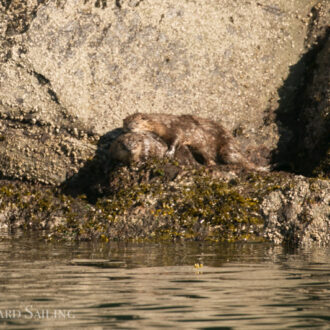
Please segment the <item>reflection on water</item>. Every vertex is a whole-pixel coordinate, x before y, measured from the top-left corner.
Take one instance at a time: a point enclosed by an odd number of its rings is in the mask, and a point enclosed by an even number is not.
[[[330,250],[316,247],[306,250],[292,251],[266,244],[211,244],[201,243],[127,244],[121,243],[107,244],[75,243],[65,244],[46,243],[32,237],[0,237],[0,326],[4,328],[47,328],[56,327],[100,329],[104,328],[133,329],[171,327],[175,328],[228,329],[283,329],[300,327],[304,328],[327,329],[330,323]]]

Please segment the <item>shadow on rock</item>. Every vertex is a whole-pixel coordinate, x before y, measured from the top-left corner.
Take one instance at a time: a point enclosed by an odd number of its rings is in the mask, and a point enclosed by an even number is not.
[[[277,170],[284,170],[298,174],[302,174],[308,176],[319,175],[316,170],[325,158],[329,157],[330,143],[330,128],[329,107],[326,103],[329,96],[329,86],[330,69],[328,61],[330,28],[328,28],[324,36],[318,39],[317,43],[294,65],[290,68],[290,72],[282,87],[279,91],[280,99],[280,104],[276,112],[275,122],[277,123],[280,135],[280,139],[276,150],[272,156],[272,163],[278,164]],[[323,175],[329,175],[329,163],[325,166],[328,168]]]
[[[83,167],[74,175],[63,183],[61,187],[64,193],[76,197],[80,195],[85,195],[90,203],[95,203],[98,198],[106,193],[107,185],[108,172],[112,168],[107,168],[111,166],[111,165],[108,153],[109,148],[112,142],[116,140],[123,132],[122,128],[117,128],[103,135],[98,142],[97,149],[95,155],[92,159],[87,160]]]

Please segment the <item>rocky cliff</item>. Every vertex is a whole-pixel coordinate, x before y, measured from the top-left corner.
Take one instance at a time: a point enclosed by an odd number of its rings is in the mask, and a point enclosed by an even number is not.
[[[69,182],[76,172],[80,173],[102,148],[102,139],[106,133],[122,125],[122,118],[137,111],[197,115],[218,121],[232,131],[247,155],[263,164],[276,163],[279,169],[307,176],[320,175],[324,178],[329,177],[329,36],[330,6],[326,0],[212,1],[205,2],[164,0],[50,0],[0,1],[0,170],[3,178],[22,180],[56,186]],[[274,192],[261,203],[265,221],[279,221],[284,229],[290,219],[300,218],[303,209],[309,214],[307,222],[320,221],[326,237],[329,233],[329,202],[324,196],[315,198],[322,209],[321,215],[311,207],[300,209],[294,206],[286,213],[287,204],[303,204],[306,196],[314,196],[305,178],[298,176],[292,182],[290,192]],[[323,179],[314,184],[316,190],[329,191],[329,180]]]

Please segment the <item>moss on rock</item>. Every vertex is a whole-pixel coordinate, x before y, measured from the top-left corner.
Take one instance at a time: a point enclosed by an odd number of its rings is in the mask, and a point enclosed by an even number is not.
[[[75,197],[65,194],[60,188],[50,187],[35,184],[2,180],[0,188],[0,219],[2,226],[6,226],[10,229],[36,230],[40,231],[40,235],[47,239],[89,240],[97,239],[105,241],[118,240],[171,240],[175,239],[223,241],[260,241],[269,240],[278,243],[284,241],[297,243],[307,235],[306,228],[312,224],[314,211],[322,217],[327,213],[325,195],[329,189],[329,182],[325,180],[311,179],[280,173],[249,173],[238,169],[228,172],[228,168],[188,168],[166,160],[152,160],[139,166],[119,167],[112,170],[104,183],[104,194],[91,203],[84,194]],[[296,211],[298,218],[289,214]]]

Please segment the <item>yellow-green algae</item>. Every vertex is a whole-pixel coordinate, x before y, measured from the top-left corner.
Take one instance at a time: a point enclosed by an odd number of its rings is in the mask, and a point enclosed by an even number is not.
[[[66,239],[85,240],[98,239],[106,241],[117,239],[150,240],[167,240],[178,239],[224,241],[259,241],[263,239],[263,221],[260,206],[263,196],[271,191],[291,189],[292,183],[288,176],[244,172],[235,179],[229,181],[213,178],[212,172],[203,167],[199,169],[187,169],[167,160],[159,161],[152,160],[140,166],[122,167],[114,169],[110,174],[107,182],[109,186],[107,194],[97,199],[95,203],[89,203],[85,195],[74,197],[64,194],[59,188],[47,187],[31,183],[3,181],[0,187],[0,213],[5,222],[11,229],[18,228],[26,230],[40,230],[41,235],[48,239]]]

